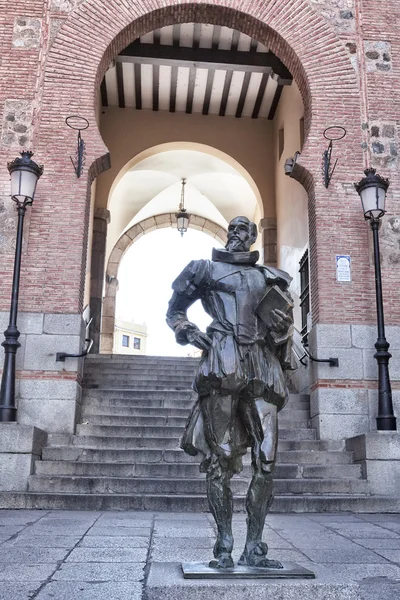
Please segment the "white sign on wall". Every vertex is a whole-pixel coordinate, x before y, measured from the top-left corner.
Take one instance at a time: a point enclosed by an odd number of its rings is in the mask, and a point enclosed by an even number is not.
[[[336,278],[338,282],[351,282],[351,259],[349,255],[336,255]]]

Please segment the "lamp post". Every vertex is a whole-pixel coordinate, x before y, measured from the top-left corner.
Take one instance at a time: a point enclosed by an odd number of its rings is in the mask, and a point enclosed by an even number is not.
[[[379,234],[380,220],[385,213],[385,207],[386,193],[389,186],[389,180],[382,178],[372,167],[364,170],[365,176],[359,183],[354,184],[361,199],[365,219],[369,220],[373,235],[375,278],[378,338],[375,344],[376,352],[374,356],[378,364],[378,404],[377,431],[393,431],[397,430],[395,417],[393,411],[392,393],[389,372],[389,360],[392,356],[389,352],[389,344],[386,339],[385,334],[384,315],[382,295],[382,285],[379,240]]]
[[[24,218],[27,207],[33,203],[37,182],[43,172],[43,168],[31,160],[32,152],[24,151],[21,156],[7,164],[11,179],[11,197],[16,202],[18,219],[16,243],[9,324],[4,334],[5,340],[2,344],[5,350],[5,354],[0,393],[0,422],[9,422],[16,421],[15,390],[15,379],[16,353],[20,345],[18,339],[20,335],[17,326],[18,301]]]
[[[190,214],[186,210],[184,207],[184,190],[186,183],[186,179],[182,178],[182,182],[181,197],[179,207],[179,212],[175,214],[177,221],[177,228],[183,238],[183,234],[187,231],[189,223],[190,218]]]

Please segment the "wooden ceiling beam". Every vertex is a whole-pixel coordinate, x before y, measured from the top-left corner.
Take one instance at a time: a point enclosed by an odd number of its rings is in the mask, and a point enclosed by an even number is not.
[[[180,67],[209,69],[211,65],[214,70],[238,71],[262,73],[267,73],[281,85],[291,85],[292,77],[289,71],[273,53],[246,52],[234,50],[220,50],[200,48],[191,48],[150,44],[145,44],[135,41],[122,51],[116,58],[116,62],[130,62],[142,64],[153,64]]]

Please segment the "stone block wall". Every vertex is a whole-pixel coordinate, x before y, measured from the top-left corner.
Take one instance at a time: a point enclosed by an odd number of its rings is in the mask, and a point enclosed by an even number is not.
[[[59,432],[74,433],[76,420],[80,413],[81,399],[82,359],[69,358],[62,362],[56,362],[57,352],[80,353],[82,349],[85,331],[81,315],[73,314],[48,314],[23,312],[19,314],[18,325],[21,335],[19,339],[21,346],[18,350],[16,364],[18,380],[16,390],[18,414],[18,423],[37,427],[49,433]],[[8,313],[0,312],[0,331],[6,330],[8,322]],[[0,354],[0,370],[3,366],[4,355],[3,350]]]
[[[339,358],[339,367],[331,367],[325,363],[310,363],[311,421],[321,439],[340,439],[353,437],[371,431],[376,431],[377,401],[377,363],[374,358],[377,335],[376,326],[358,325],[331,325],[321,324],[315,326],[309,334],[310,350],[318,359]],[[389,367],[392,384],[394,412],[400,418],[400,326],[388,326],[386,332],[392,356]]]

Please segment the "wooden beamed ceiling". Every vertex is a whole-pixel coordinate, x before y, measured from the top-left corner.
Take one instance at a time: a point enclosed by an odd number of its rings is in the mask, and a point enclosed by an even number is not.
[[[120,53],[106,74],[101,85],[101,98],[104,107],[116,105],[122,108],[128,106],[138,109],[166,110],[177,112],[228,115],[273,119],[284,86],[292,84],[292,76],[280,60],[264,46],[237,31],[218,26],[195,24],[182,24],[159,29],[133,42]]]

